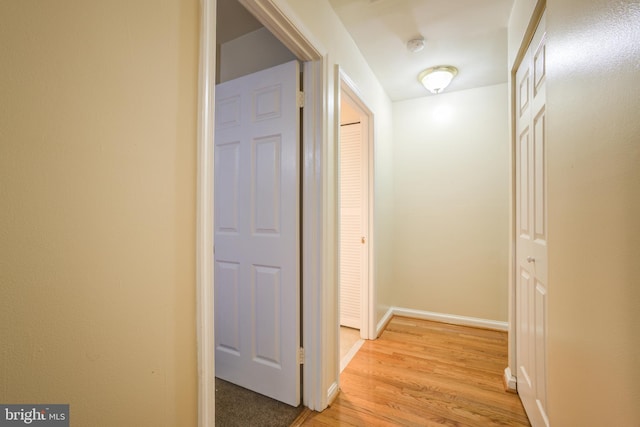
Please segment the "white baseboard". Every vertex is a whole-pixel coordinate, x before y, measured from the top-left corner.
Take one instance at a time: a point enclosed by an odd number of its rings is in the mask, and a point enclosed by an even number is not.
[[[377,325],[377,336],[379,336],[385,328],[393,315],[409,317],[459,325],[485,328],[503,331],[508,331],[508,322],[498,321],[471,317],[440,313],[397,307],[390,307]]]
[[[510,368],[511,367],[506,367],[504,371],[504,383],[505,387],[508,391],[517,392],[517,382],[516,377],[512,375]]]
[[[378,323],[376,327],[376,337],[379,337],[383,330],[384,330],[391,319],[394,313],[393,311],[394,307],[390,307],[379,322]]]
[[[329,405],[330,405],[337,396],[339,391],[339,387],[337,382],[333,382],[335,383],[332,383],[327,392],[327,401]]]
[[[470,326],[503,331],[508,331],[508,322],[483,319],[471,317],[448,314],[438,313],[419,310],[396,307],[391,307],[383,319],[384,321],[390,312],[394,315],[417,318],[421,319],[466,326]]]
[[[362,346],[364,344],[364,340],[360,339],[355,343],[349,351],[342,359],[340,362],[340,374],[353,358],[358,351]]]

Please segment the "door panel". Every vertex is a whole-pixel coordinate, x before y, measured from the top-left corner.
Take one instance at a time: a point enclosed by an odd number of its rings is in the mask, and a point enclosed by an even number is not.
[[[219,186],[219,190],[216,194],[215,214],[216,226],[217,232],[226,233],[238,233],[238,219],[239,201],[238,197],[239,175],[239,154],[240,144],[238,140],[227,144],[216,146],[215,154],[218,159],[218,165],[221,169],[217,175],[226,179],[224,186]]]
[[[534,147],[533,160],[534,164],[533,173],[534,196],[533,200],[534,204],[534,238],[538,244],[546,244],[546,195],[545,172],[544,168],[545,162],[545,148],[544,144],[545,126],[545,110],[543,108],[534,119]]]
[[[543,16],[529,48],[516,74],[518,114],[516,120],[517,134],[519,138],[516,148],[516,222],[519,230],[516,243],[517,281],[516,286],[516,355],[518,392],[533,427],[549,425],[546,406],[546,379],[547,293],[547,237],[545,115],[546,94],[545,89],[545,21]]]
[[[221,312],[215,312],[219,319],[224,322],[216,332],[216,339],[220,350],[232,353],[237,356],[240,350],[240,343],[239,326],[240,316],[238,303],[239,295],[239,264],[230,262],[215,262],[215,276],[217,281],[216,288],[216,297],[225,302],[225,304],[221,304],[215,309]]]
[[[531,186],[529,180],[530,179],[528,155],[529,149],[529,128],[526,126],[520,138],[519,153],[524,153],[520,156],[518,180],[520,184],[519,187],[519,212],[518,223],[520,226],[520,237],[527,240],[530,236],[529,209],[529,191]]]
[[[215,348],[216,376],[294,406],[300,404],[300,369],[297,357],[300,343],[299,190],[299,109],[296,104],[299,75],[297,60],[277,67],[217,85],[216,91],[215,170]]]
[[[255,141],[252,147],[252,160],[254,171],[253,190],[252,194],[254,210],[253,233],[277,236],[280,231],[280,213],[281,199],[279,182],[282,178],[280,164],[281,142],[280,137],[267,137]]]
[[[366,246],[362,239],[366,234],[365,226],[366,222],[365,186],[366,180],[366,158],[364,154],[361,122],[341,126],[340,131],[340,325],[360,329],[362,320],[362,313],[361,306],[362,302],[361,291],[364,282]]]
[[[256,339],[255,343],[255,355],[256,361],[281,369],[280,347],[281,343],[280,338],[279,315],[281,307],[279,303],[281,299],[281,269],[272,267],[254,265],[252,282],[254,286],[255,302],[255,323],[254,327]]]

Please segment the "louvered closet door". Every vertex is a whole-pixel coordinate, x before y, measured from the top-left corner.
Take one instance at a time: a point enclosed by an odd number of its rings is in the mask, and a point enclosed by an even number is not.
[[[341,126],[340,135],[340,323],[344,326],[361,329],[361,291],[366,273],[365,263],[366,247],[366,214],[367,210],[366,199],[366,162],[365,147],[362,136],[362,127],[360,123]]]

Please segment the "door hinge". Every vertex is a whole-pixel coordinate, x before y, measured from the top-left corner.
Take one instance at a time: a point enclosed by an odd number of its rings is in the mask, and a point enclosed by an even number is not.
[[[305,95],[303,91],[299,91],[298,93],[297,91],[297,106],[298,108],[302,108],[304,107],[305,99]]]
[[[297,358],[298,364],[304,364],[305,362],[305,353],[304,348],[299,348],[298,351]]]

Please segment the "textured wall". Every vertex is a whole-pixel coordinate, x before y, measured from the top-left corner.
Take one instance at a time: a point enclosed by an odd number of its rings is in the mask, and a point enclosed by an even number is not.
[[[611,1],[549,0],[547,4],[547,68],[549,276],[548,337],[548,406],[551,424],[558,426],[640,426],[640,192],[640,86],[637,81],[640,70],[640,4],[636,1]]]
[[[0,403],[70,403],[72,426],[184,426],[196,424],[195,257],[196,117],[197,98],[198,0],[120,0],[108,1],[62,0],[54,2],[28,0],[0,2],[0,231]]]

